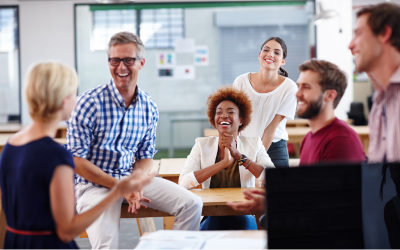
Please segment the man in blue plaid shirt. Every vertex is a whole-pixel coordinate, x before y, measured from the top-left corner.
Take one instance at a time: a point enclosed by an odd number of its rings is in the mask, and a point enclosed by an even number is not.
[[[153,157],[156,152],[155,147],[156,129],[159,116],[156,104],[150,96],[137,87],[138,72],[145,65],[144,46],[140,38],[130,32],[121,32],[114,35],[109,42],[108,55],[108,62],[112,78],[109,83],[90,89],[79,96],[77,103],[67,123],[68,127],[67,137],[68,149],[73,153],[76,170],[75,182],[76,200],[76,208],[79,213],[85,212],[100,202],[120,179],[130,175],[133,167],[142,169],[143,175],[147,175],[153,165]],[[124,197],[129,204],[128,212],[136,213],[141,206],[146,206],[175,215],[174,230],[199,230],[202,202],[200,198],[187,190],[172,182],[159,178],[155,178],[152,182],[140,192],[132,193]],[[118,248],[120,212],[123,198],[102,214],[87,230],[88,235],[93,249],[106,248]]]

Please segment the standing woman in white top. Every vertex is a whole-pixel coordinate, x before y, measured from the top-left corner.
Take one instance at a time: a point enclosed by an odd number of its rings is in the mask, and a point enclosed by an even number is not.
[[[234,81],[233,86],[243,91],[250,97],[253,111],[251,115],[251,122],[245,129],[241,131],[240,135],[252,137],[256,136],[260,137],[265,148],[276,168],[277,167],[289,167],[287,146],[288,135],[285,128],[287,119],[293,120],[296,109],[296,99],[295,95],[298,89],[296,83],[288,78],[288,74],[281,66],[286,65],[287,47],[284,41],[278,37],[271,37],[264,42],[258,55],[260,66],[259,72],[253,73],[248,73],[238,76]]]

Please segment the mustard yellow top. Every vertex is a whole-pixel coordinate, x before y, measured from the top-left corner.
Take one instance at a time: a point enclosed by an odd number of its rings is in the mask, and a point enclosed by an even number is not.
[[[230,167],[226,169],[222,169],[214,175],[213,175],[211,179],[210,188],[228,188],[241,187],[239,168],[239,165],[237,160],[235,160]],[[218,163],[220,160],[219,153],[217,153],[217,157],[216,158],[215,163]]]

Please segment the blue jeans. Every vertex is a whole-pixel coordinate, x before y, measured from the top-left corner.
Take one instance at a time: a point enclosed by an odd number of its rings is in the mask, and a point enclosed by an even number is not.
[[[252,215],[239,215],[235,216],[208,216],[206,220],[202,221],[200,225],[200,229],[201,231],[210,230],[258,230],[257,225],[255,217]]]
[[[275,167],[279,168],[280,167],[289,167],[289,156],[287,146],[287,141],[285,140],[281,140],[277,142],[272,142],[267,152],[271,159]]]

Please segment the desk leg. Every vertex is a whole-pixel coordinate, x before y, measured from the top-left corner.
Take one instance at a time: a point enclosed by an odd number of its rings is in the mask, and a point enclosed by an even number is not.
[[[300,143],[293,143],[294,147],[295,153],[296,158],[300,158]]]
[[[0,249],[3,249],[4,242],[6,231],[6,221],[4,212],[2,208],[1,201],[1,189],[0,191]]]
[[[140,235],[141,237],[143,233],[146,233],[155,232],[156,230],[153,218],[136,218]]]
[[[362,140],[364,151],[366,155],[367,156],[368,156],[369,144],[369,136],[365,136]]]
[[[164,230],[172,230],[174,222],[174,218],[176,217],[163,217],[164,226]]]

